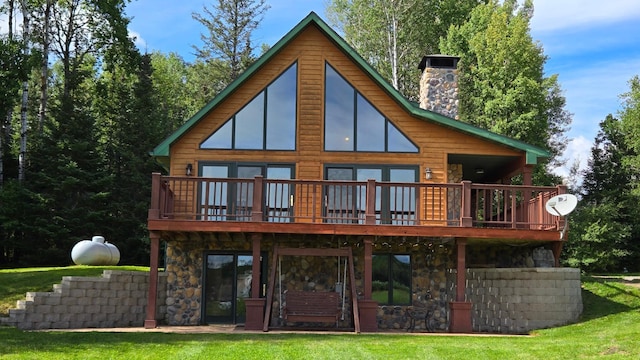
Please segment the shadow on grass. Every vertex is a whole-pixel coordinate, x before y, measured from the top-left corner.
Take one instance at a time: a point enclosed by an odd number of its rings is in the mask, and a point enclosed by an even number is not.
[[[618,278],[606,278],[584,277],[582,281],[583,285],[582,296],[584,310],[579,322],[586,321],[606,316],[630,311],[640,309],[640,289],[629,286],[627,282]]]

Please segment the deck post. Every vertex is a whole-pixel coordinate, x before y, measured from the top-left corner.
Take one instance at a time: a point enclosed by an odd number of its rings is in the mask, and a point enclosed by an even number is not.
[[[151,248],[150,251],[150,265],[149,278],[148,295],[146,313],[146,318],[144,324],[145,329],[157,328],[157,322],[156,318],[158,278],[159,243],[160,237],[159,233],[151,230],[150,235]]]
[[[462,207],[460,223],[460,227],[472,227],[473,223],[471,215],[471,181],[462,181]]]
[[[531,190],[525,190],[523,196],[523,202],[524,206],[522,206],[522,212],[520,221],[526,223],[530,223],[529,212],[529,205],[531,201]],[[532,181],[533,165],[525,165],[523,169],[523,184],[526,186],[532,186]],[[515,212],[515,207],[511,209]]]
[[[256,175],[254,181],[253,193],[252,204],[252,216],[251,221],[260,222],[264,220],[263,215],[263,177],[260,175]]]
[[[360,327],[362,332],[377,332],[378,329],[377,324],[377,315],[378,303],[371,299],[372,293],[372,248],[373,236],[366,236],[364,239],[364,295],[364,299],[358,301],[359,305]]]
[[[160,219],[160,206],[159,202],[161,181],[161,173],[153,172],[152,177],[151,197],[150,206],[148,212],[148,219]]]
[[[456,286],[456,300],[451,302],[450,303],[451,322],[450,323],[450,332],[457,333],[468,333],[472,332],[471,313],[472,302],[465,302],[466,278],[466,249],[467,239],[456,239],[457,249],[457,263]]]
[[[364,287],[364,300],[370,300],[372,295],[372,244],[373,236],[367,236],[364,240]]]
[[[252,275],[251,298],[245,299],[246,311],[245,330],[261,330],[263,326],[265,299],[260,297],[261,261],[261,244],[262,234],[251,234],[252,246],[252,254],[253,258],[252,267]]]
[[[376,201],[376,180],[372,179],[367,180],[366,193],[366,198],[365,221],[366,224],[375,225],[376,221],[375,207]]]
[[[555,267],[559,267],[561,266],[560,261],[560,257],[562,250],[564,241],[558,241],[551,244],[554,257],[554,265]]]

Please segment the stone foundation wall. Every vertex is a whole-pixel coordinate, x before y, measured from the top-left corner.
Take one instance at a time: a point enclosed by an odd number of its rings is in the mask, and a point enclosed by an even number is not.
[[[10,309],[8,317],[0,318],[0,324],[16,327],[23,330],[51,329],[98,328],[127,327],[143,326],[146,315],[146,310],[149,276],[148,272],[105,270],[102,277],[88,277],[64,276],[60,284],[53,285],[54,290],[50,292],[28,292],[25,300],[17,301],[17,309]],[[162,321],[166,312],[165,302],[166,286],[165,274],[159,273],[157,319]]]
[[[469,247],[468,258],[486,268],[471,269],[467,275],[467,301],[473,302],[473,330],[479,332],[506,333],[520,333],[543,327],[556,326],[576,320],[582,309],[579,271],[574,269],[548,268],[533,268],[540,265],[536,255],[540,248],[520,247],[493,248],[489,247]],[[376,239],[373,243],[373,253],[395,253],[412,254],[412,306],[428,308],[432,314],[428,324],[416,320],[415,331],[449,331],[449,302],[455,300],[455,249],[451,239],[425,238],[389,239]],[[166,322],[170,325],[201,325],[201,305],[203,293],[203,255],[207,250],[251,251],[251,242],[240,234],[229,236],[210,234],[191,235],[185,234],[183,238],[169,240],[167,248],[166,304]],[[344,281],[344,263],[342,258],[340,275],[336,257],[283,256],[276,265],[276,286],[273,290],[273,300],[270,325],[274,327],[285,326],[306,326],[300,323],[286,324],[280,316],[281,309],[286,303],[286,290],[335,291],[337,281]],[[362,237],[300,237],[262,239],[261,246],[267,257],[269,273],[273,267],[273,245],[277,242],[280,247],[333,248],[338,247],[352,247],[354,260],[356,297],[363,299],[363,267],[364,243]],[[379,306],[377,310],[378,330],[407,330],[412,323],[407,313],[408,306]],[[349,275],[347,274],[344,318],[339,325],[344,328],[353,327]]]
[[[535,329],[554,327],[563,325],[577,321],[583,309],[581,290],[580,273],[579,269],[565,268],[503,268],[499,269],[467,269],[467,287],[466,291],[467,301],[472,302],[472,326],[474,332],[509,333],[526,333]]]

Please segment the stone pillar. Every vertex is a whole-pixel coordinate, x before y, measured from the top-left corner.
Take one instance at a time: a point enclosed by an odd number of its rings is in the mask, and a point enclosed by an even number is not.
[[[456,239],[457,249],[457,263],[456,286],[456,301],[449,302],[451,318],[450,327],[450,332],[457,333],[468,333],[472,332],[471,311],[472,303],[465,301],[466,281],[466,239]]]

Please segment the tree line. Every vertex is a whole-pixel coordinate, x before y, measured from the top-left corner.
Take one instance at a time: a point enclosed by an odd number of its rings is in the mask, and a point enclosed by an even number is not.
[[[124,264],[147,264],[148,258],[146,219],[150,195],[150,173],[162,169],[148,156],[148,152],[187,120],[251,64],[266,46],[254,44],[252,36],[269,7],[265,0],[217,0],[191,16],[202,25],[202,48],[194,47],[196,59],[189,63],[176,53],[141,53],[128,36],[127,0],[3,0],[0,12],[8,18],[8,31],[0,36],[0,266],[68,265],[70,250],[77,241],[99,234],[120,247]],[[544,76],[545,55],[542,47],[531,38],[529,24],[534,11],[532,0],[502,0],[331,0],[325,9],[330,23],[391,84],[409,99],[417,99],[419,74],[417,63],[423,55],[440,53],[460,56],[460,118],[477,126],[548,149],[553,157],[536,169],[533,179],[537,185],[552,185],[563,181],[548,170],[559,163],[567,142],[566,134],[571,121],[556,75]],[[572,218],[570,236],[564,255],[566,263],[592,270],[632,269],[640,251],[634,244],[639,232],[633,222],[637,176],[639,140],[632,138],[638,121],[638,87],[636,78],[619,119],[611,117],[603,121],[583,187],[571,189],[582,194],[579,210]]]
[[[0,267],[51,265],[69,265],[70,251],[78,241],[100,234],[119,247],[123,264],[148,264],[148,235],[146,221],[150,198],[150,174],[163,169],[148,155],[153,148],[202,107],[253,61],[255,48],[250,37],[268,6],[262,1],[240,2],[238,7],[222,0],[210,7],[203,7],[203,15],[194,12],[193,19],[204,25],[203,36],[206,42],[193,63],[187,63],[177,54],[141,53],[128,35],[127,0],[4,0],[0,7],[0,13],[7,18],[8,31],[0,36],[0,209]]]

